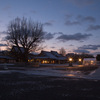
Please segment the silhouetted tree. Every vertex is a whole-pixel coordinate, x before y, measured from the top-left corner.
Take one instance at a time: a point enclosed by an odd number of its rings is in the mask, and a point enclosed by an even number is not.
[[[100,61],[100,55],[99,53],[96,57],[97,61]]]
[[[31,20],[27,20],[27,19],[23,17],[22,19],[17,17],[18,18],[16,18],[10,22],[8,26],[7,37],[7,41],[11,47],[16,46],[20,52],[20,54],[22,54],[23,56],[24,61],[27,62],[28,60],[28,55],[30,51],[34,51],[38,49],[39,49],[40,43],[42,42],[44,34],[43,29],[43,25],[41,23],[35,22],[30,19]],[[20,47],[21,47],[24,49],[24,53],[23,55],[22,52],[22,51]]]
[[[62,48],[59,50],[59,54],[62,54],[64,57],[66,54],[66,52],[64,48]]]

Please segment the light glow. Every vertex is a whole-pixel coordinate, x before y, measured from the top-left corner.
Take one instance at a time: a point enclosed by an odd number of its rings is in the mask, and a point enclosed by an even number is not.
[[[71,58],[69,58],[70,63],[73,59]]]
[[[79,58],[79,62],[83,61],[81,60],[83,59]]]
[[[94,61],[91,61],[91,64],[94,64]]]

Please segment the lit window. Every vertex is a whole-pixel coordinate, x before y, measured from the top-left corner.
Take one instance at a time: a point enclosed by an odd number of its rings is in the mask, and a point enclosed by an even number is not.
[[[91,64],[95,63],[93,62],[95,61],[91,61]]]

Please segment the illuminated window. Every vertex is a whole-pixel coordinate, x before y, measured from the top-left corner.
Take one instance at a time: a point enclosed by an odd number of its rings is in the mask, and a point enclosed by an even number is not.
[[[45,64],[50,62],[46,60],[43,60],[42,63]]]
[[[43,59],[42,63],[44,64],[45,63]]]
[[[93,62],[95,61],[91,61],[91,64],[95,63]]]
[[[45,60],[44,62],[47,63],[49,62]]]

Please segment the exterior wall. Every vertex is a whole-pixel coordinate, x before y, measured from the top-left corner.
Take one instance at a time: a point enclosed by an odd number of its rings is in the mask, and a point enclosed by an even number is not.
[[[15,63],[17,61],[15,60],[12,59],[8,60],[8,63]]]
[[[43,64],[63,64],[67,63],[67,60],[58,60],[46,58],[47,59],[31,59],[27,61],[31,63],[32,62],[37,62]]]
[[[6,63],[7,62],[6,59],[2,58],[0,58],[0,63]]]
[[[57,63],[57,61],[52,59],[30,59],[32,60],[28,60],[28,62],[37,62],[43,64],[53,64]]]
[[[40,63],[43,64],[54,64],[56,61],[52,59],[36,59],[35,61]]]
[[[89,66],[87,65],[96,65],[97,63],[95,59],[87,59],[89,58],[83,60],[83,65]]]
[[[53,64],[57,61],[50,59],[43,59],[42,61],[41,59],[41,64]]]
[[[0,63],[15,63],[16,61],[17,60],[11,59],[0,58]]]

